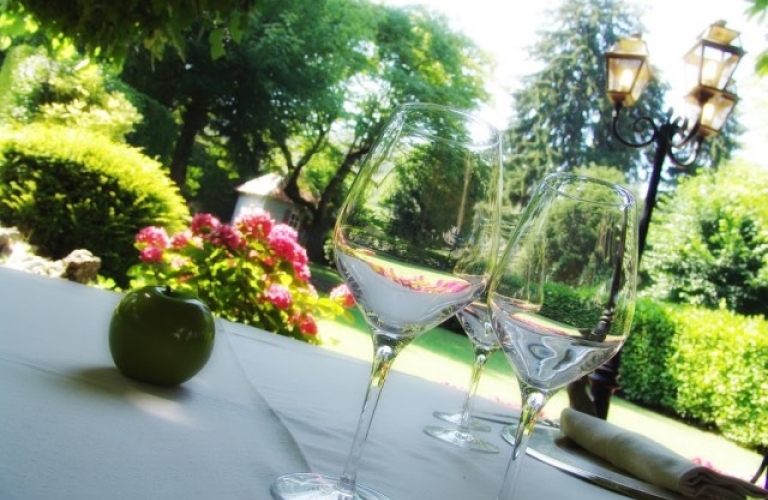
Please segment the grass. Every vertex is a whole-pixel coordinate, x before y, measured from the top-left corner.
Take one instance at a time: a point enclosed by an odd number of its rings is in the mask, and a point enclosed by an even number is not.
[[[622,427],[646,435],[689,458],[702,460],[720,471],[749,480],[760,464],[762,457],[756,453],[742,448],[720,436],[685,424],[613,396],[608,420]],[[441,328],[437,328],[420,336],[400,354],[392,369],[465,390],[471,373],[472,357],[471,343],[467,337]],[[327,321],[320,321],[320,334],[325,340],[324,348],[361,359],[370,361],[372,353],[371,342],[367,327],[359,312],[354,310],[354,323]],[[520,397],[514,377],[504,356],[498,353],[489,360],[480,383],[478,394],[480,398],[510,405],[519,406]],[[545,415],[556,418],[562,409],[568,405],[567,397],[563,390],[550,401],[545,409]],[[458,397],[455,410],[459,409],[462,399]]]

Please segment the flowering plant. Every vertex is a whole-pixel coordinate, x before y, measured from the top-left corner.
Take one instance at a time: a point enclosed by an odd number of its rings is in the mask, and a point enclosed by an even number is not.
[[[296,231],[288,225],[276,223],[267,212],[259,209],[250,209],[241,214],[232,225],[224,224],[211,214],[199,213],[194,216],[188,229],[169,236],[163,228],[152,226],[141,229],[136,236],[135,243],[141,261],[129,270],[132,288],[148,284],[164,284],[195,295],[205,302],[215,314],[228,320],[239,322],[315,344],[320,343],[316,318],[350,315],[345,309],[355,303],[344,284],[333,290],[329,297],[320,297],[309,281],[311,276],[306,251],[298,242]]]

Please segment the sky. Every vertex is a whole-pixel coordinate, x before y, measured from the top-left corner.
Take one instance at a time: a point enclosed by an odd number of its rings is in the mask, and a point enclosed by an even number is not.
[[[699,35],[713,22],[724,19],[729,27],[741,32],[741,45],[747,52],[736,71],[735,78],[740,99],[737,109],[740,122],[749,130],[742,138],[746,147],[736,155],[751,161],[768,164],[767,155],[759,153],[768,139],[768,77],[759,80],[754,74],[755,56],[768,46],[768,20],[762,24],[747,18],[745,11],[749,4],[746,0],[624,0],[631,5],[637,5],[645,10],[641,20],[646,29],[642,36],[647,44],[652,64],[672,87],[668,95],[668,106],[679,107],[685,90],[685,72],[682,57],[695,43]],[[548,29],[546,13],[560,4],[562,0],[379,0],[383,3],[395,5],[423,4],[446,15],[453,28],[466,34],[497,59],[497,67],[488,85],[494,96],[493,102],[480,113],[497,127],[503,128],[507,125],[512,107],[509,91],[519,87],[521,78],[536,71],[538,66],[528,58],[528,49],[537,39],[537,32]]]

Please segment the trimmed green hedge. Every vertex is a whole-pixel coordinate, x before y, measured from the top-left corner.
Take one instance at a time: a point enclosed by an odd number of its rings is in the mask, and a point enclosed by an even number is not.
[[[21,128],[0,130],[0,220],[5,226],[17,226],[42,256],[58,259],[78,248],[88,249],[102,259],[101,274],[113,279],[121,286],[127,285],[126,270],[136,262],[137,255],[133,245],[135,235],[139,229],[148,225],[164,226],[170,231],[179,230],[190,215],[184,200],[159,164],[133,148],[113,142],[103,136],[76,129],[41,125],[32,125]]]
[[[621,353],[620,383],[624,399],[712,430],[745,447],[757,450],[768,449],[768,320],[762,317],[745,317],[726,310],[712,310],[701,307],[673,305],[640,298],[637,303],[631,334]],[[567,287],[549,287],[544,291],[547,295],[547,309],[569,313],[574,321],[583,323],[592,319],[582,317],[590,311],[583,299]]]
[[[761,317],[744,317],[726,310],[710,310],[699,307],[656,304],[646,300],[639,300],[632,334],[622,352],[620,379],[623,398],[673,414],[700,425],[714,429],[727,438],[745,447],[760,450],[768,449],[768,321]]]

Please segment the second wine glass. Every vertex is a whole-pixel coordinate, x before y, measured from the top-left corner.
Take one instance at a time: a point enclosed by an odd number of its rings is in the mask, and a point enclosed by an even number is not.
[[[509,500],[537,417],[551,396],[564,386],[592,371],[615,355],[626,340],[634,313],[637,269],[637,209],[634,195],[618,185],[577,175],[560,173],[547,176],[537,189],[522,216],[512,239],[494,272],[488,292],[489,311],[493,328],[518,380],[523,407],[512,445],[512,455],[497,499]]]
[[[490,261],[475,245],[487,220],[495,227],[498,223],[501,182],[501,137],[497,129],[461,110],[430,104],[408,104],[395,111],[364,161],[338,217],[333,238],[337,266],[371,331],[373,343],[373,359],[370,380],[347,461],[340,477],[311,473],[295,473],[282,476],[272,483],[271,492],[276,500],[303,499],[323,500],[382,499],[388,498],[375,490],[357,483],[357,470],[382,388],[395,358],[416,337],[447,319],[483,294],[490,278]]]
[[[469,384],[461,409],[457,412],[435,411],[432,416],[453,425],[450,427],[430,425],[423,428],[426,434],[454,446],[482,453],[498,453],[499,449],[496,445],[479,436],[476,432],[486,432],[492,430],[489,425],[473,417],[474,401],[485,366],[492,355],[500,350],[500,344],[491,326],[486,294],[482,296],[457,313],[457,319],[470,341],[474,355]],[[495,264],[500,252],[501,242],[505,242],[514,227],[514,222],[501,221],[498,229],[486,227],[483,240],[477,243],[480,251],[488,253],[488,258]]]

